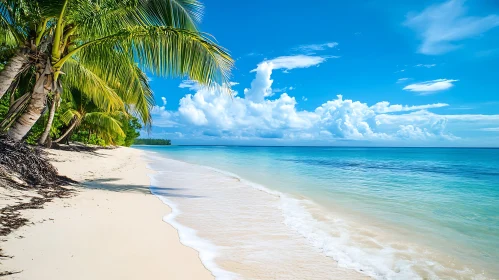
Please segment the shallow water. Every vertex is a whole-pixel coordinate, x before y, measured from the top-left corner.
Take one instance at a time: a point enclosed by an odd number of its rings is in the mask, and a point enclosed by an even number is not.
[[[364,275],[379,279],[485,279],[498,277],[499,241],[499,149],[349,148],[287,147],[141,147],[148,152],[151,167],[159,172],[153,175],[153,185],[165,202],[175,206],[178,214],[174,220],[180,226],[194,230],[184,241],[204,244],[205,259],[220,278],[269,279],[307,279],[354,278]],[[188,163],[173,163],[166,158],[181,160]],[[239,275],[229,273],[236,271]]]

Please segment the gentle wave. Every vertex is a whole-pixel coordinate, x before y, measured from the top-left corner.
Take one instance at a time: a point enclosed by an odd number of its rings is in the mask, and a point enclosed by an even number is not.
[[[423,279],[414,269],[416,265],[423,271],[426,278],[433,279],[441,278],[434,271],[457,275],[481,280],[480,275],[474,275],[473,271],[466,268],[453,270],[445,267],[434,260],[415,257],[418,253],[408,245],[401,249],[385,244],[373,237],[368,237],[369,241],[374,244],[376,248],[371,248],[359,246],[352,239],[352,235],[359,236],[348,222],[340,218],[334,218],[326,217],[321,220],[315,218],[310,209],[317,211],[320,207],[308,199],[301,199],[273,190],[261,185],[244,179],[233,173],[207,166],[185,163],[189,165],[210,170],[229,177],[235,178],[243,184],[273,196],[278,196],[280,201],[279,208],[275,211],[281,211],[283,221],[288,227],[302,236],[315,248],[336,261],[340,267],[351,269],[376,279]],[[179,231],[182,243],[199,251],[201,259],[207,268],[219,279],[231,279],[238,276],[222,269],[215,262],[216,255],[220,253],[216,246],[209,241],[198,237],[195,230],[182,225],[175,220],[180,211],[175,203],[152,186],[150,190],[173,209],[172,214],[164,219]],[[153,186],[159,183],[159,179],[155,179]],[[161,157],[156,157],[156,160],[161,160]],[[409,258],[400,258],[404,256]]]
[[[149,175],[151,183],[150,188],[151,193],[160,199],[165,204],[171,208],[171,213],[163,217],[163,221],[164,221],[174,227],[178,231],[180,242],[186,246],[192,248],[198,252],[200,259],[203,264],[217,279],[224,280],[229,280],[237,278],[237,274],[221,269],[215,262],[214,260],[217,254],[217,247],[208,240],[203,239],[199,237],[194,229],[185,226],[177,222],[176,218],[181,212],[176,204],[172,200],[167,198],[161,190],[163,189],[159,188],[153,187],[159,183],[154,174]],[[148,166],[149,169],[154,169],[149,166]]]
[[[320,250],[327,256],[335,260],[340,267],[352,269],[375,279],[424,279],[412,269],[414,263],[410,261],[396,258],[395,255],[399,253],[414,253],[409,250],[401,250],[380,243],[371,237],[371,241],[384,248],[376,251],[360,247],[355,247],[349,245],[350,237],[350,230],[347,229],[347,222],[341,219],[334,219],[334,226],[340,234],[337,236],[332,236],[327,232],[331,229],[331,224],[315,219],[305,206],[316,208],[320,207],[312,201],[307,199],[298,199],[280,192],[272,190],[259,184],[243,179],[239,175],[212,167],[199,165],[201,167],[238,179],[243,183],[251,187],[275,196],[279,197],[281,201],[280,209],[284,217],[284,223],[289,227],[299,233],[308,240],[311,245]],[[438,264],[431,261],[422,260],[434,269],[438,267],[441,271],[445,269]],[[427,271],[429,279],[440,279],[437,275],[430,270]],[[462,271],[455,271],[456,275],[472,273],[472,271],[466,268]],[[478,276],[473,279],[485,279]]]

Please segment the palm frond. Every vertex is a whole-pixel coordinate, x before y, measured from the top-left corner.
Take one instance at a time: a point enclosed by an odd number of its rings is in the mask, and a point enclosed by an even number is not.
[[[196,24],[201,21],[203,13],[203,6],[199,1],[195,0],[141,0],[137,11],[140,17],[147,25],[160,26],[165,26],[192,30],[196,30]]]
[[[0,45],[9,46],[21,46],[24,42],[28,34],[23,25],[27,23],[22,21],[23,16],[26,11],[23,10],[24,5],[24,1],[2,0],[0,2],[0,30],[3,30],[0,34]]]
[[[88,42],[71,51],[67,56],[59,61],[56,66],[63,64],[69,57],[85,48],[96,48],[98,52],[110,49],[115,49],[120,52],[131,54],[144,67],[156,75],[168,77],[188,77],[204,85],[223,84],[228,84],[230,77],[230,71],[233,65],[233,61],[227,51],[212,41],[207,34],[189,30],[160,26],[143,26],[123,30],[116,34]]]
[[[151,110],[155,103],[154,98],[153,92],[149,85],[149,80],[146,74],[142,71],[136,65],[133,70],[137,79],[134,79],[133,86],[134,90],[129,92],[127,99],[129,101],[126,103],[132,105],[127,107],[127,111],[131,111],[135,116],[138,116],[145,126],[148,131],[152,125],[152,121]]]
[[[60,119],[64,124],[68,125],[71,121],[76,120],[81,120],[83,116],[78,110],[70,108],[71,109],[68,109],[63,113],[60,115]]]
[[[91,67],[85,65],[74,59],[69,59],[64,66],[63,71],[68,74],[63,77],[63,82],[66,87],[78,89],[88,97],[98,107],[105,111],[117,111],[125,109],[123,101],[113,88],[109,86],[109,84],[98,75],[92,71]]]
[[[38,8],[41,16],[46,17],[57,17],[61,12],[66,1],[67,0],[27,0],[29,1],[36,2]],[[75,0],[71,0],[70,3],[74,1]],[[76,5],[79,3],[75,3]]]
[[[111,137],[117,135],[122,136],[126,136],[122,129],[122,125],[120,121],[116,119],[108,113],[100,112],[92,112],[88,113],[84,116],[84,121],[89,125],[95,128],[98,128],[97,131],[102,136],[107,137]]]
[[[132,57],[123,52],[119,52],[113,49],[99,49],[89,48],[82,51],[79,55],[82,63],[91,65],[104,66],[100,68],[96,67],[95,73],[100,76],[111,85],[122,99],[128,111],[140,118],[143,123],[146,127],[150,127],[151,123],[151,118],[150,111],[155,104],[152,90],[150,89],[148,77],[140,69],[136,64]]]
[[[68,20],[73,24],[78,26],[78,33],[83,37],[87,39],[95,39],[114,34],[124,29],[147,25],[154,26],[165,26],[186,29],[196,31],[196,24],[202,19],[203,6],[199,1],[195,0],[102,0],[97,2],[82,0],[72,0],[78,2],[77,8],[69,9]]]

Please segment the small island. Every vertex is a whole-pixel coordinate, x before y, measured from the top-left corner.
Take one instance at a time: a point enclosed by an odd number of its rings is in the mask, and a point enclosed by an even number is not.
[[[135,139],[133,144],[136,145],[171,145],[171,140],[165,139],[151,139],[137,138],[139,139]]]

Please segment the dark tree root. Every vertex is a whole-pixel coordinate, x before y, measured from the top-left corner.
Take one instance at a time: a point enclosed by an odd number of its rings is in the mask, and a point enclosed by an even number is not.
[[[29,201],[6,206],[0,209],[0,236],[6,236],[15,230],[27,224],[30,221],[22,216],[22,211],[29,209],[39,209],[43,208],[44,204],[51,201],[55,198],[66,198],[72,195],[75,191],[61,186],[66,185],[71,185],[79,183],[69,178],[59,175],[56,168],[52,165],[46,157],[46,152],[37,147],[31,147],[23,143],[11,141],[4,137],[0,137],[0,188],[10,188],[22,191],[30,191],[37,196],[31,196]],[[22,271],[0,271],[0,277],[19,273]],[[3,255],[0,248],[0,258],[9,258],[10,256]]]

